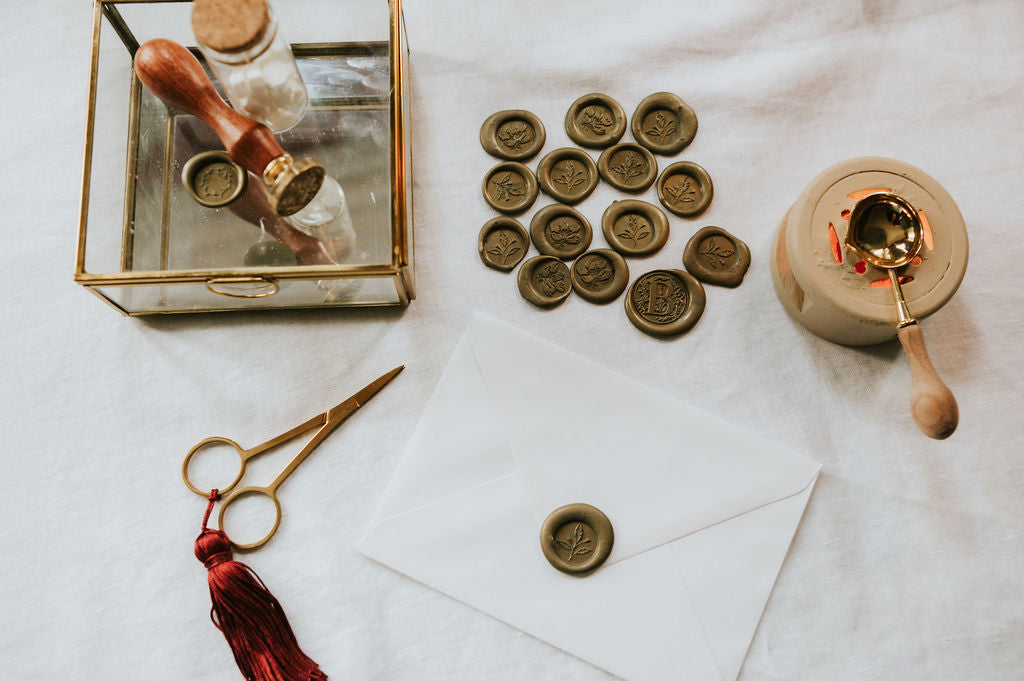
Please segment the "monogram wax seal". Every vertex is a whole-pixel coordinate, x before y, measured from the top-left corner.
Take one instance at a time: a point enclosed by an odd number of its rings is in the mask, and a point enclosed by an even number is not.
[[[699,281],[687,272],[673,269],[659,269],[641,275],[629,289],[625,302],[626,315],[636,327],[645,333],[656,336],[673,336],[683,333],[695,325],[704,311],[706,299],[703,287]]]
[[[750,251],[746,244],[722,228],[714,226],[708,226],[699,230],[690,238],[684,250],[683,263],[689,272],[705,283],[730,287],[736,287],[741,283],[750,265]]]
[[[605,514],[595,507],[584,503],[574,503],[556,509],[545,520],[540,531],[540,541],[543,554],[552,566],[564,573],[580,577],[588,575],[601,566],[609,558],[614,542],[614,532],[611,522]]]

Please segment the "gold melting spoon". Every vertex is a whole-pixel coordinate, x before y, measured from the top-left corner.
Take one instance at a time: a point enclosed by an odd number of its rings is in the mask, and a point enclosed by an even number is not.
[[[954,396],[936,372],[928,357],[922,330],[910,313],[895,270],[908,264],[920,251],[922,244],[922,226],[917,213],[907,201],[891,193],[880,193],[869,196],[856,203],[851,215],[845,244],[872,266],[887,270],[898,313],[898,337],[907,356],[912,381],[911,412],[920,430],[928,436],[937,439],[945,439],[953,433],[958,423],[958,407]]]

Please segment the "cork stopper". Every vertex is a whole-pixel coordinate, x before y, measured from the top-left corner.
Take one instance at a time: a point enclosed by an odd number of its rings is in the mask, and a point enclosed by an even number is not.
[[[191,18],[192,26],[195,36],[200,43],[216,51],[226,53],[242,52],[255,46],[264,36],[270,24],[269,6],[266,0],[194,0]]]

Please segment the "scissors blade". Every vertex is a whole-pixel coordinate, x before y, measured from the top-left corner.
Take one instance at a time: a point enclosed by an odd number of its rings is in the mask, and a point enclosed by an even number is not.
[[[386,373],[375,380],[346,400],[332,409],[328,413],[328,419],[332,420],[339,417],[346,417],[367,402],[396,376],[404,370],[405,366],[402,365]]]

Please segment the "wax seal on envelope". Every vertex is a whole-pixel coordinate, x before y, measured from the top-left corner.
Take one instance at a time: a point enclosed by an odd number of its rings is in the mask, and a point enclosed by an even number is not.
[[[545,520],[540,533],[541,548],[545,557],[556,569],[573,576],[586,576],[602,565],[611,553],[614,540],[613,526],[607,516],[597,508],[583,503],[574,503],[556,509]]]
[[[766,439],[484,314],[476,313],[460,340],[359,546],[360,552],[424,584],[627,681],[729,681],[737,678],[767,603],[793,594],[771,594],[779,572],[804,562],[802,553],[785,560],[818,476],[819,465]],[[548,513],[570,501],[587,501],[600,508],[614,524],[614,548],[603,567],[585,579],[568,579],[547,564],[538,547],[539,531]],[[566,675],[579,674],[574,657],[551,658]],[[799,542],[813,550],[815,537],[804,535]],[[509,658],[510,670],[531,663]],[[567,527],[570,550],[576,527]]]

